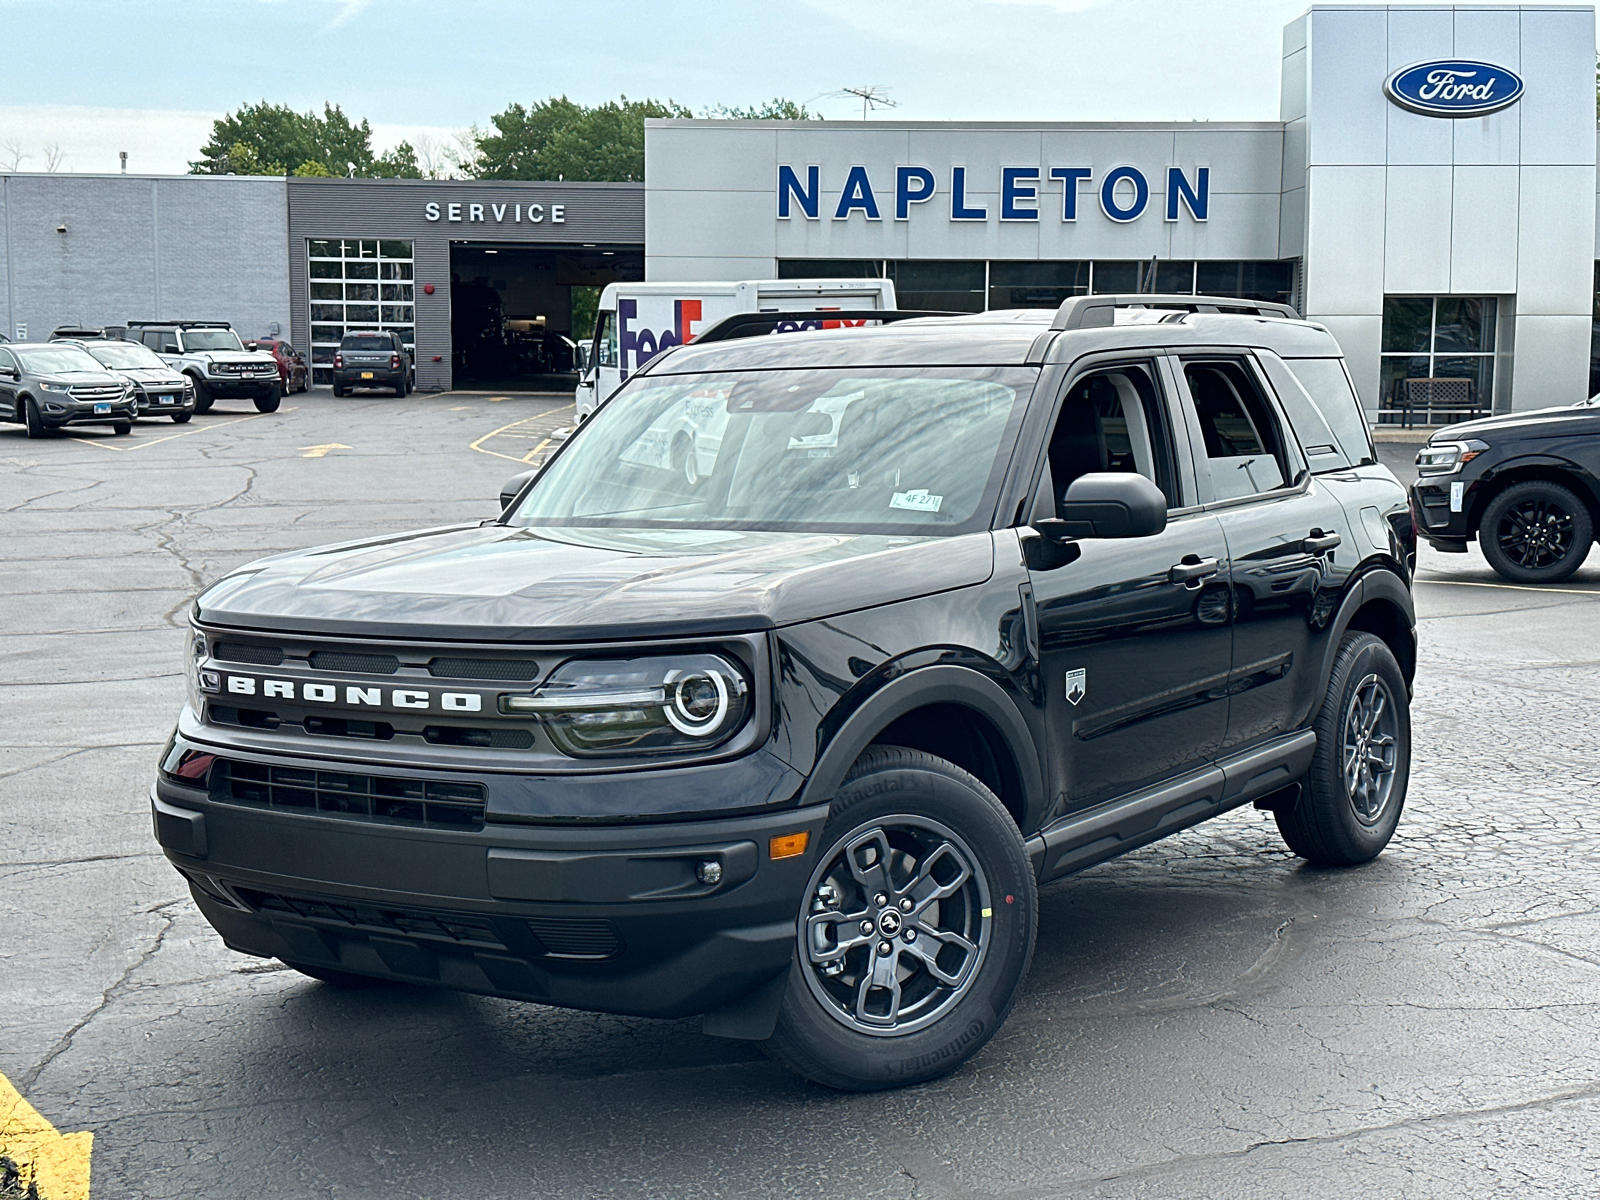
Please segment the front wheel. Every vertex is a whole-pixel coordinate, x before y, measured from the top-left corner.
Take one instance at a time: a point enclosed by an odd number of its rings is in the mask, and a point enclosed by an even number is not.
[[[1490,565],[1499,575],[1512,582],[1531,584],[1559,582],[1571,576],[1586,559],[1595,536],[1588,507],[1571,490],[1553,482],[1534,480],[1513,485],[1489,501],[1479,526],[1480,547]]]
[[[176,424],[183,424],[189,422],[193,414],[186,411],[172,414],[170,419]]]
[[[29,398],[23,402],[24,408],[24,421],[27,437],[31,439],[41,439],[52,435],[54,431],[45,424],[35,399]]]
[[[112,423],[112,430],[114,435],[119,436],[126,435],[132,432],[132,421],[122,421]]]
[[[194,384],[196,402],[194,412],[202,414],[209,412],[214,402],[214,398],[209,388],[202,379],[192,377]]]
[[[1314,863],[1345,866],[1366,863],[1382,852],[1392,837],[1402,811],[1408,785],[1410,757],[1409,692],[1402,672],[1389,646],[1371,633],[1349,632],[1340,642],[1325,699],[1316,719],[1317,748],[1299,798],[1290,810],[1275,813],[1279,832],[1292,852]]]
[[[258,413],[270,413],[278,411],[281,401],[281,393],[275,390],[270,395],[254,397],[254,407]]]
[[[815,1082],[843,1090],[868,1091],[903,1086],[944,1076],[978,1051],[1003,1023],[1031,959],[1037,924],[1036,884],[1018,829],[993,792],[968,773],[928,753],[882,745],[868,750],[851,770],[833,803],[799,919],[796,954],[774,1033],[762,1046],[776,1060]]]

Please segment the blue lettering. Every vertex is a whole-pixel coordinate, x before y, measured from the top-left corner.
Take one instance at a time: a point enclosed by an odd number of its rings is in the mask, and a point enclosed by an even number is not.
[[[636,349],[635,370],[641,368],[658,353],[661,347],[657,343],[656,335],[648,329],[642,329],[637,336],[635,343]]]
[[[1100,197],[1102,209],[1108,218],[1119,223],[1129,222],[1139,217],[1147,206],[1149,195],[1148,183],[1142,172],[1132,167],[1120,167],[1107,174],[1100,187]],[[1119,206],[1116,195],[1116,186],[1124,180],[1131,181],[1134,188],[1132,203],[1126,208]]]
[[[1077,206],[1079,187],[1082,182],[1092,179],[1092,169],[1084,167],[1053,167],[1050,171],[1050,179],[1063,181],[1063,221],[1075,221],[1077,217]]]
[[[636,353],[638,346],[638,334],[630,329],[630,320],[637,317],[637,299],[618,299],[619,359],[620,379],[626,380],[629,375],[629,353]]]
[[[880,214],[865,166],[851,166],[833,220],[847,220],[852,210],[860,208],[869,220],[880,220]]]
[[[951,208],[951,220],[970,220],[981,221],[987,219],[987,209],[979,207],[969,207],[966,202],[966,167],[952,167]]]
[[[1002,171],[1001,200],[1001,220],[1038,220],[1038,210],[1034,207],[1019,207],[1018,202],[1035,200],[1038,189],[1034,186],[1022,184],[1020,180],[1037,180],[1040,176],[1039,168],[1005,167]]]
[[[791,215],[791,199],[798,200],[800,209],[807,218],[814,220],[819,218],[819,166],[807,166],[807,182],[803,189],[792,166],[781,164],[778,168],[778,209],[777,214],[780,219],[788,219]]]
[[[1209,200],[1209,167],[1197,167],[1196,184],[1192,189],[1180,168],[1171,166],[1168,170],[1166,197],[1166,221],[1177,221],[1180,197],[1196,221],[1203,222],[1207,220]]]
[[[935,190],[935,180],[932,171],[925,167],[915,166],[899,166],[896,172],[895,220],[907,220],[911,203],[922,203],[932,198]],[[912,186],[914,182],[920,185],[914,191]]]

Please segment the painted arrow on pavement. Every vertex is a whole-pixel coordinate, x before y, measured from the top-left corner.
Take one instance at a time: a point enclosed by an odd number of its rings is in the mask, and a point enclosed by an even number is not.
[[[318,458],[325,457],[331,450],[348,449],[352,447],[337,443],[319,445],[299,448],[306,452],[301,455],[306,458]]]
[[[90,1162],[93,1136],[91,1132],[60,1133],[18,1093],[4,1075],[0,1075],[0,1156],[10,1160],[19,1170],[18,1186],[20,1194],[29,1194],[28,1187],[32,1183],[40,1200],[90,1200]]]

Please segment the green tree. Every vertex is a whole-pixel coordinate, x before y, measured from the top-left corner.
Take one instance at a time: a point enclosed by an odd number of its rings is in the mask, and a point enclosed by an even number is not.
[[[729,106],[720,104],[707,109],[703,115],[707,118],[717,119],[760,120],[818,120],[820,116],[809,111],[805,106],[784,98],[775,98],[760,104],[746,107]]]
[[[492,130],[477,133],[477,177],[488,179],[514,179],[616,181],[642,180],[644,171],[644,120],[653,117],[693,117],[691,111],[669,100],[616,101],[592,107],[581,106],[562,95],[525,107],[515,102],[490,118]]]
[[[321,117],[314,112],[299,113],[286,106],[264,102],[248,104],[214,122],[211,140],[201,148],[202,159],[190,163],[191,173],[228,174],[288,174],[291,168],[298,175],[421,177],[413,147],[404,142],[384,156],[373,155],[370,124],[364,119],[356,125],[337,105],[325,104]]]

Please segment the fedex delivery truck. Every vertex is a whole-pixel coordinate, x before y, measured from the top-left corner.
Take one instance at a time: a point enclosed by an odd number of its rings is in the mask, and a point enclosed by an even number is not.
[[[602,293],[588,362],[577,390],[577,417],[582,422],[634,372],[663,350],[692,341],[697,335],[733,314],[751,312],[817,312],[816,322],[796,322],[795,329],[833,327],[824,314],[829,310],[895,309],[894,283],[883,279],[798,279],[725,282],[642,282],[609,284]]]

